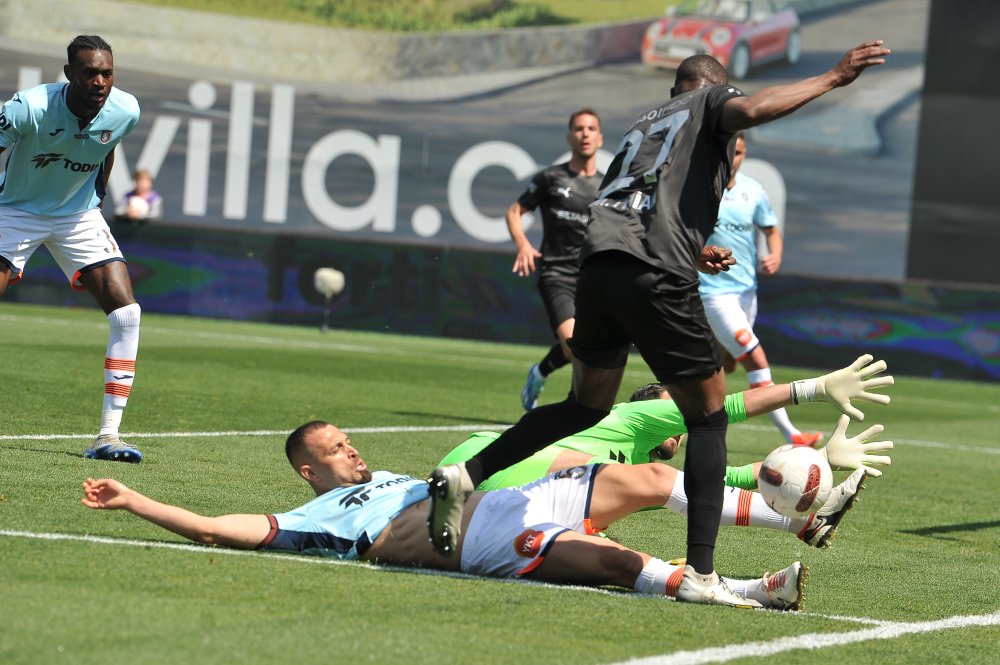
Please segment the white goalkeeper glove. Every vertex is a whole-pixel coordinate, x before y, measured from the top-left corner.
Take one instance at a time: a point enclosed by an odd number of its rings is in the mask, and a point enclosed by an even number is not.
[[[882,360],[875,362],[869,353],[860,357],[850,366],[816,378],[795,381],[790,384],[793,404],[822,400],[830,403],[844,413],[859,421],[864,420],[864,413],[852,404],[851,399],[859,399],[880,404],[890,404],[889,395],[867,392],[873,388],[879,388],[894,384],[892,375],[874,376],[886,370],[886,363]]]
[[[889,450],[893,448],[893,441],[886,441],[866,442],[871,438],[885,430],[882,425],[876,424],[852,438],[847,438],[846,433],[850,418],[846,415],[842,415],[827,445],[818,451],[825,456],[831,467],[840,467],[848,469],[856,469],[864,467],[869,475],[876,477],[883,475],[881,470],[868,466],[868,464],[876,464],[891,465],[891,458],[885,455],[872,455],[867,453]]]

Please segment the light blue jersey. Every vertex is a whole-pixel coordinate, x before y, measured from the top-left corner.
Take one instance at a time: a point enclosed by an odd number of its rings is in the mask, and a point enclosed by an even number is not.
[[[756,269],[757,264],[756,231],[755,226],[764,228],[776,226],[778,222],[763,186],[752,178],[737,172],[733,188],[725,191],[719,209],[718,220],[713,233],[705,243],[731,249],[737,263],[727,271],[714,275],[700,274],[700,293],[703,297],[723,294],[740,293],[755,289],[757,284]]]
[[[77,118],[69,109],[66,102],[68,84],[54,83],[40,85],[17,93],[0,108],[0,145],[9,154],[6,168],[0,176],[0,204],[34,215],[56,217],[78,214],[99,206],[104,196],[104,161],[115,147],[138,123],[139,107],[136,98],[130,94],[113,87],[102,108],[91,122],[81,129]]]
[[[368,483],[332,489],[293,511],[268,516],[271,526],[270,532],[258,549],[271,549],[345,559],[357,559],[363,555],[386,526],[405,509],[428,498],[428,485],[426,481],[386,471],[376,471]]]

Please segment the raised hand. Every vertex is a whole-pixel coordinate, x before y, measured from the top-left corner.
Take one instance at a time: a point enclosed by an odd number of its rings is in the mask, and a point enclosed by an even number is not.
[[[865,468],[867,473],[872,476],[877,477],[882,476],[882,471],[868,464],[891,465],[891,458],[886,455],[872,455],[868,453],[889,450],[893,448],[893,441],[880,441],[868,442],[869,439],[881,433],[885,429],[879,424],[873,425],[860,434],[850,438],[846,436],[847,428],[850,421],[848,415],[842,415],[827,445],[818,451],[827,458],[831,466],[850,469]]]
[[[829,402],[842,412],[859,421],[864,420],[864,413],[852,404],[852,400],[858,399],[880,404],[890,404],[890,397],[884,394],[868,392],[869,390],[891,385],[895,382],[891,375],[877,376],[886,370],[886,363],[882,360],[871,362],[875,359],[869,354],[864,354],[848,367],[836,371],[816,378],[792,382],[792,400],[797,404],[802,401],[812,402],[820,400]]]
[[[871,66],[885,64],[885,57],[891,53],[890,49],[884,48],[882,39],[864,43],[849,50],[832,70],[837,77],[836,87],[846,86],[856,80],[864,70]]]

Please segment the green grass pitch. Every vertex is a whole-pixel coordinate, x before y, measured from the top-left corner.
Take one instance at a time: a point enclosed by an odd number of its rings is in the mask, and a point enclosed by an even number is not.
[[[309,488],[296,478],[283,457],[283,433],[312,418],[328,419],[347,429],[370,466],[422,475],[470,429],[511,423],[521,415],[518,395],[527,367],[542,355],[542,348],[181,318],[144,314],[136,382],[122,428],[147,457],[140,466],[85,460],[81,452],[97,429],[107,324],[100,312],[0,303],[2,404],[0,415],[0,663],[432,663],[614,663],[642,657],[648,662],[762,662],[748,644],[776,645],[789,638],[816,651],[786,650],[767,657],[768,662],[982,663],[997,659],[1000,628],[993,619],[987,625],[931,630],[955,617],[996,616],[1000,607],[1000,516],[997,505],[1000,470],[1000,385],[897,377],[890,406],[866,405],[866,426],[880,421],[896,445],[884,476],[870,481],[828,551],[809,548],[789,534],[757,529],[722,529],[717,551],[717,569],[734,577],[754,577],[800,558],[810,569],[805,609],[797,614],[686,605],[622,593],[426,574],[320,560],[177,546],[185,541],[126,513],[89,511],[78,502],[86,476],[117,478],[153,497],[204,513],[281,512],[308,500]],[[611,536],[663,558],[683,555],[685,529],[678,515],[659,511],[634,516],[612,528]],[[768,420],[761,419],[729,429],[729,462],[739,465],[760,458],[781,442]],[[792,420],[802,429],[832,430],[838,413],[823,403],[790,409]],[[569,371],[553,374],[541,402],[557,401],[568,389]],[[632,358],[621,396],[650,378],[640,359]],[[781,367],[774,370],[778,381],[815,375],[818,370]],[[838,644],[836,637],[866,631],[888,638]],[[731,376],[730,391],[744,388],[744,374]]]

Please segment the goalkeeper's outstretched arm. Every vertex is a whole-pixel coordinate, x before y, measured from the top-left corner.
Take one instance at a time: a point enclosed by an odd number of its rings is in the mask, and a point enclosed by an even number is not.
[[[886,363],[881,360],[873,362],[873,356],[866,354],[847,367],[816,378],[795,381],[789,384],[778,384],[743,391],[744,409],[748,418],[768,413],[780,408],[820,400],[829,402],[841,411],[858,420],[863,420],[864,414],[852,404],[852,400],[863,400],[886,405],[891,401],[888,395],[868,392],[872,389],[893,385],[894,379],[889,375],[877,376],[886,370]]]

